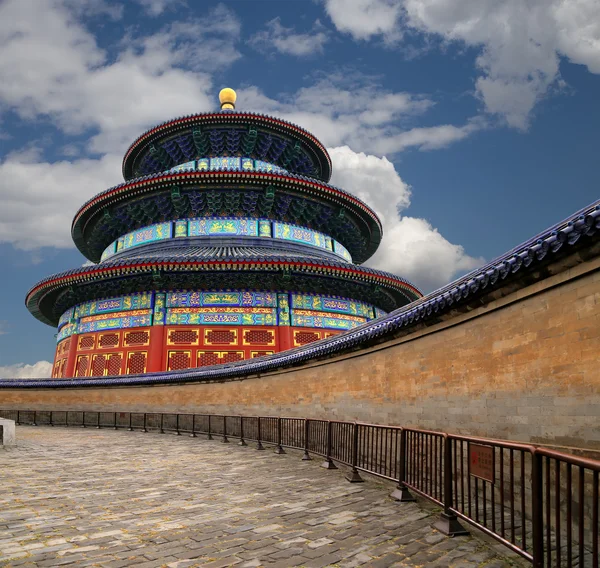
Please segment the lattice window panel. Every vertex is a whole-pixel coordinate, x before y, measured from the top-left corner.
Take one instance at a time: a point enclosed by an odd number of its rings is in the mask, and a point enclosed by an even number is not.
[[[275,345],[275,335],[273,331],[265,330],[245,330],[243,337],[244,345]]]
[[[90,357],[86,355],[84,356],[78,356],[75,371],[75,377],[83,377],[87,375]]]
[[[79,343],[78,345],[79,349],[93,349],[95,345],[95,338],[92,334],[87,336],[83,336],[79,338]]]
[[[205,330],[205,343],[209,345],[233,345],[237,344],[237,330]]]
[[[111,333],[109,334],[103,334],[99,336],[98,343],[98,348],[113,348],[119,345],[119,333]]]
[[[323,338],[327,338],[332,337],[339,334],[337,333],[339,332],[324,332],[323,334]]]
[[[274,351],[252,351],[251,350],[250,355],[251,358],[255,358],[267,355],[273,355],[274,353]]]
[[[320,339],[320,335],[318,332],[306,331],[294,331],[294,345],[304,345],[316,341]]]
[[[135,374],[144,373],[146,370],[147,352],[132,352],[128,354],[127,365],[127,374]]]
[[[219,362],[226,363],[230,363],[242,360],[244,359],[244,352],[222,352],[221,355],[221,361]]]
[[[121,375],[122,355],[120,354],[113,354],[109,356],[107,367],[107,375]]]
[[[94,355],[92,359],[92,364],[90,376],[103,376],[105,371],[106,363],[106,356],[102,354],[103,355]]]
[[[133,331],[131,332],[124,333],[124,345],[128,346],[143,345],[149,345],[150,335],[148,331]]]
[[[59,374],[58,372],[57,378],[63,378],[65,377],[65,373],[67,361],[67,359],[63,359],[61,362],[60,367]]]
[[[220,352],[198,352],[197,359],[197,367],[213,365],[221,363],[220,356]]]
[[[167,370],[181,370],[190,368],[191,364],[191,351],[168,351],[168,365]]]
[[[57,361],[54,366],[52,374],[52,378],[56,378],[59,377],[61,362],[63,361]]]
[[[197,330],[170,330],[168,336],[168,344],[171,345],[187,344],[188,345],[198,345],[199,339],[199,334]]]

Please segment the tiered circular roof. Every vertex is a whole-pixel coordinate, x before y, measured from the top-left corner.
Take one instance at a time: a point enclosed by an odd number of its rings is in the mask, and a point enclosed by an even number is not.
[[[72,222],[72,237],[79,250],[89,259],[99,263],[104,250],[125,234],[159,223],[203,217],[268,219],[323,233],[344,246],[356,264],[366,261],[376,250],[382,238],[382,225],[374,211],[358,198],[327,183],[331,175],[331,160],[324,146],[306,130],[282,120],[258,114],[225,110],[215,113],[193,115],[168,121],[146,132],[131,145],[122,163],[125,182],[98,194],[81,207]],[[197,236],[144,244],[128,250],[117,250],[100,264],[82,267],[48,277],[29,290],[25,303],[34,316],[46,323],[56,326],[62,313],[74,305],[85,301],[151,290],[220,289],[291,291],[356,298],[389,312],[422,296],[411,283],[394,275],[344,262],[334,254],[304,245],[275,239],[270,242],[245,236],[222,239]],[[249,169],[221,167],[224,157],[249,164]],[[199,162],[211,164],[200,171]]]
[[[220,111],[222,112],[191,115],[167,121],[145,132],[131,145],[124,157],[122,171],[126,180],[145,175],[156,173],[193,159],[194,155],[222,155],[225,148],[229,155],[246,155],[250,157],[268,161],[298,174],[317,178],[323,181],[329,181],[331,174],[331,159],[324,146],[312,134],[300,127],[280,119],[260,114],[234,111]]]

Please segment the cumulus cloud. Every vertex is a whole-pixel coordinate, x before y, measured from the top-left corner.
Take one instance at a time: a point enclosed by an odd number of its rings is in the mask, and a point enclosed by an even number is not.
[[[325,29],[317,19],[310,33],[299,33],[295,32],[294,28],[283,26],[279,17],[270,20],[266,24],[266,29],[258,32],[252,36],[248,42],[251,46],[260,51],[268,54],[274,51],[284,54],[292,55],[301,57],[323,52],[324,45],[329,39]]]
[[[375,37],[399,37],[405,29],[436,36],[447,42],[459,42],[479,49],[476,66],[480,74],[475,82],[475,93],[483,102],[487,112],[502,117],[508,125],[521,129],[527,128],[535,103],[546,95],[552,86],[560,83],[559,62],[562,55],[574,63],[585,65],[592,73],[600,73],[600,4],[595,0],[534,0],[527,2],[516,0],[498,0],[490,3],[478,0],[325,0],[326,12],[338,30],[352,35],[355,39],[364,40]]]
[[[49,378],[52,373],[52,363],[47,361],[39,361],[33,364],[26,364],[22,363],[6,366],[0,366],[0,379],[26,379]]]
[[[434,106],[435,102],[425,95],[390,91],[383,88],[371,77],[355,74],[333,74],[326,78],[319,79],[312,85],[290,94],[281,94],[277,100],[268,97],[255,87],[238,90],[239,100],[244,100],[244,108],[278,115],[304,127],[315,134],[328,146],[348,145],[357,150],[378,154],[394,154],[409,148],[424,150],[438,149],[459,141],[485,127],[485,121],[475,118],[462,125],[445,124],[434,127],[423,127],[411,126],[415,119]]]
[[[155,17],[160,15],[166,10],[170,8],[174,8],[180,6],[185,5],[185,0],[135,0],[146,12],[149,16]]]
[[[172,23],[152,36],[124,38],[122,50],[116,60],[109,60],[106,52],[97,46],[95,39],[64,3],[29,0],[14,0],[0,4],[0,103],[27,119],[47,117],[68,135],[92,129],[100,132],[91,138],[89,150],[101,153],[121,149],[149,125],[176,115],[212,109],[214,105],[210,75],[200,69],[212,69],[211,65],[227,66],[241,56],[234,46],[240,32],[240,24],[234,14],[223,6],[218,6],[208,17],[210,26],[202,19]]]
[[[384,237],[379,249],[365,265],[395,273],[408,279],[424,291],[430,291],[448,283],[455,276],[480,266],[485,259],[470,257],[461,246],[449,242],[427,220],[401,215],[410,204],[411,188],[402,180],[392,163],[387,159],[355,152],[348,147],[329,148],[333,166],[332,183],[351,191],[370,205],[380,217],[384,230]]]

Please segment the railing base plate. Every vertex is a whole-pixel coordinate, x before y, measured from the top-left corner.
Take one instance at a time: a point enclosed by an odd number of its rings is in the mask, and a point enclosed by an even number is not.
[[[468,535],[469,533],[460,523],[455,515],[449,515],[442,512],[438,521],[432,526],[445,535],[450,537]]]
[[[311,461],[312,459],[312,458],[309,454],[309,453],[305,451],[303,456],[302,459],[304,461]]]
[[[322,462],[321,467],[331,470],[338,469],[335,465],[332,460],[329,459]]]
[[[355,471],[350,471],[346,476],[346,480],[351,483],[359,483],[364,482],[363,478],[360,475],[358,471],[354,470]]]
[[[400,502],[414,502],[416,501],[415,497],[411,494],[406,486],[398,485],[395,490],[391,493],[391,497]]]
[[[284,454],[286,453],[282,447],[280,446],[278,446],[274,449],[274,453],[280,455]]]

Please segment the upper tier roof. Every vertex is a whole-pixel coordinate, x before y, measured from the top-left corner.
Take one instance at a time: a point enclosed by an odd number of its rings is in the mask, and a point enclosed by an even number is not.
[[[104,249],[118,237],[133,230],[158,222],[201,215],[224,216],[250,216],[276,219],[319,231],[332,237],[347,248],[355,262],[362,263],[374,253],[382,239],[382,226],[376,214],[362,201],[349,193],[320,181],[299,175],[235,171],[192,171],[159,174],[132,180],[102,192],[84,204],[76,214],[72,226],[72,237],[79,250],[90,260],[98,262]]]
[[[325,147],[309,132],[289,122],[261,114],[227,110],[218,112],[190,115],[167,121],[145,132],[130,147],[124,156],[122,172],[125,180],[162,171],[202,156],[235,156],[242,155],[271,162],[294,173],[313,177],[328,182],[331,176],[331,159]]]

